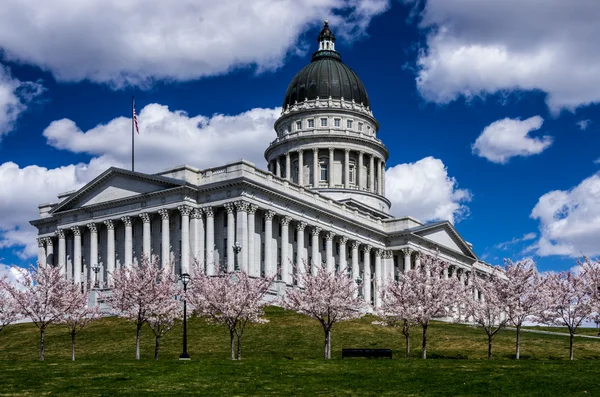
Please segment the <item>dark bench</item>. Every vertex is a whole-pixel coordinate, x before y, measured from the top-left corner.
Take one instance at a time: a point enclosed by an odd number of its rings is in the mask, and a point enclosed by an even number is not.
[[[342,358],[353,357],[378,358],[388,358],[392,359],[392,349],[367,349],[343,348],[342,351]]]

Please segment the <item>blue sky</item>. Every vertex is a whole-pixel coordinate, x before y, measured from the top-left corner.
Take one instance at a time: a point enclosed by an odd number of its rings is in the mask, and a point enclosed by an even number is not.
[[[425,221],[450,219],[483,260],[500,265],[503,258],[535,257],[541,270],[568,270],[580,254],[600,255],[600,195],[599,152],[600,50],[597,39],[600,2],[581,2],[576,6],[560,0],[548,0],[540,10],[534,0],[403,0],[296,0],[234,1],[183,0],[174,5],[159,1],[123,0],[56,0],[52,6],[25,0],[6,0],[0,26],[0,264],[24,265],[35,260],[35,230],[26,222],[37,217],[37,204],[55,200],[56,193],[78,188],[111,165],[129,167],[131,95],[135,95],[141,131],[136,141],[137,170],[152,172],[183,163],[205,168],[243,157],[264,167],[263,151],[275,136],[272,126],[290,79],[310,60],[323,19],[328,17],[344,62],[357,72],[368,90],[373,112],[381,126],[378,135],[389,149],[387,194],[395,215],[410,215]]]

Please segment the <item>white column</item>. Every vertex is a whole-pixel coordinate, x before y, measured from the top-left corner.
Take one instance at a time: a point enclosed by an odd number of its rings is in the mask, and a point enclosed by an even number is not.
[[[327,232],[325,236],[326,238],[326,267],[327,271],[331,273],[334,272],[335,268],[334,264],[333,247],[333,239],[335,235],[333,232]]]
[[[66,270],[67,265],[66,254],[66,242],[65,233],[63,229],[58,229],[55,233],[58,239],[58,265],[61,273],[64,277],[67,273]]]
[[[45,238],[46,246],[46,263],[51,266],[53,266],[54,262],[54,255],[53,242],[51,237],[47,237]]]
[[[224,206],[227,212],[227,247],[223,247],[227,253],[227,272],[233,272],[235,264],[235,255],[233,247],[235,243],[235,221],[234,210],[235,208],[233,203],[229,202],[224,204]]]
[[[177,207],[181,214],[181,274],[190,273],[190,264],[189,260],[190,256],[190,247],[189,224],[189,217],[192,211],[192,207],[185,205],[181,205]]]
[[[191,225],[192,229],[192,253],[194,258],[202,269],[205,269],[204,248],[204,229],[203,214],[202,209],[197,208],[192,211],[191,215],[192,223]]]
[[[344,184],[346,189],[349,189],[350,185],[349,171],[350,169],[350,158],[349,153],[350,155],[350,149],[346,148],[345,150],[344,169]]]
[[[448,279],[449,277],[449,264],[447,267],[446,265],[443,271],[444,279]]]
[[[158,210],[158,212],[161,217],[161,267],[164,268],[171,265],[170,260],[170,234],[169,211],[163,208]],[[170,269],[173,271],[175,269]]]
[[[312,269],[312,274],[315,275],[317,274],[317,267],[321,265],[319,258],[319,233],[323,230],[319,227],[313,227],[311,231],[312,239],[312,262],[310,265]]]
[[[387,267],[387,276],[386,276],[388,280],[394,281],[395,277],[395,273],[394,258],[393,251],[389,250],[387,252],[387,258],[388,262]]]
[[[381,161],[381,175],[380,179],[381,193],[382,196],[385,196],[385,163],[382,159]]]
[[[260,277],[259,267],[256,266],[255,249],[255,214],[258,207],[254,204],[250,204],[248,208],[247,218],[248,228],[248,268],[247,270],[249,275],[253,277]]]
[[[290,154],[291,153],[287,152],[285,154],[285,158],[286,164],[285,162],[286,168],[286,172],[285,176],[286,180],[291,181],[291,163]]]
[[[278,156],[275,160],[276,175],[277,177],[281,177],[281,172],[280,157]]]
[[[358,181],[359,190],[364,190],[365,186],[364,180],[365,178],[362,173],[363,173],[364,162],[363,161],[363,156],[364,152],[360,151],[359,150],[358,157],[358,169],[356,172],[356,177]]]
[[[242,201],[237,201],[235,205],[237,211],[236,234],[236,241],[240,244],[242,248],[240,254],[242,255],[239,259],[239,269],[245,271],[243,272],[248,273],[249,269],[249,265],[248,260],[249,256],[249,252],[248,225],[248,213],[249,203]]]
[[[281,243],[281,266],[282,280],[287,284],[292,284],[292,271],[291,262],[290,258],[288,254],[289,244],[289,224],[292,218],[288,216],[284,216],[280,219],[282,228]]]
[[[301,149],[299,150],[298,151],[298,184],[302,186],[304,185],[304,173],[303,154],[303,150]]]
[[[375,172],[374,165],[374,156],[370,154],[369,159],[369,191],[373,193],[375,193],[375,175],[374,170]]]
[[[347,250],[346,246],[348,239],[347,237],[343,236],[341,236],[339,240],[339,267],[340,271],[347,268]]]
[[[367,245],[363,247],[364,256],[363,267],[364,265],[363,274],[364,274],[363,279],[363,295],[367,303],[371,305],[371,281],[372,283],[371,277],[370,256],[370,252],[372,247]]]
[[[73,265],[74,283],[77,285],[81,285],[82,262],[81,251],[81,232],[79,227],[75,226],[71,227],[74,237],[73,245],[74,249],[73,257]]]
[[[329,148],[329,153],[328,170],[329,188],[333,188],[334,186],[334,150],[333,148]]]
[[[377,186],[376,191],[377,189],[377,194],[382,195],[382,175],[381,171],[382,167],[382,161],[379,157],[376,159],[376,163],[377,183],[378,181]]]
[[[131,267],[133,264],[133,245],[132,226],[132,222],[130,216],[125,216],[121,218],[121,220],[125,226],[124,259],[123,266],[127,267]]]
[[[405,273],[410,270],[411,270],[411,258],[412,250],[411,250],[407,248],[401,250],[404,255],[404,273]]]
[[[314,187],[318,187],[320,178],[319,175],[319,158],[318,154],[319,149],[317,148],[313,148],[313,157],[312,182],[312,186]]]
[[[90,258],[88,266],[88,281],[90,284],[90,286],[95,286],[96,277],[96,273],[92,269],[93,267],[98,266],[98,238],[97,227],[95,223],[88,223],[87,226],[90,232],[90,249],[89,247]],[[100,275],[98,272],[98,282],[101,283]]]
[[[115,235],[114,224],[112,220],[105,220],[104,223],[106,227],[107,231],[106,256],[106,264],[107,278],[107,282],[109,286],[112,284],[112,275],[115,269]]]
[[[419,251],[415,251],[415,267],[416,269],[420,269],[420,264],[421,266],[420,259],[420,253]]]
[[[214,256],[214,214],[213,207],[207,206],[209,207],[203,207],[203,210],[206,215],[206,272],[208,276],[215,275]]]
[[[270,210],[265,212],[265,238],[264,247],[265,251],[264,255],[265,271],[265,276],[268,277],[275,275],[276,270],[272,263],[272,233],[273,229],[272,226],[272,222],[275,212]]]
[[[382,263],[383,249],[375,249],[375,271],[374,294],[374,301],[375,307],[380,307],[380,296],[379,296],[382,284]]]
[[[305,273],[307,269],[308,264],[304,255],[304,233],[306,226],[306,222],[298,222],[296,225],[297,238],[296,267],[298,276]]]
[[[142,253],[150,259],[151,255],[151,232],[150,215],[147,213],[138,214],[142,220],[143,224],[143,244]]]
[[[38,246],[38,266],[43,267],[47,266],[46,265],[46,258],[45,241],[46,241],[44,237],[39,237],[41,238],[37,238]]]
[[[355,283],[357,285],[357,281],[360,277],[359,258],[359,253],[358,251],[360,243],[357,241],[353,241],[351,246],[352,248],[352,259],[351,257],[352,265],[352,276]]]

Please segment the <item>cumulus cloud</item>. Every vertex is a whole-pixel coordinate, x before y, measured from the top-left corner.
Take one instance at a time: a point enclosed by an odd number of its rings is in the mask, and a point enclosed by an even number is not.
[[[536,251],[538,255],[543,256],[558,255],[576,257],[583,255],[593,256],[600,254],[600,247],[598,237],[600,233],[600,174],[596,174],[584,180],[574,188],[565,191],[559,190],[549,192],[541,196],[531,213],[531,218],[538,220],[540,224],[540,239],[530,248]]]
[[[585,119],[577,122],[576,125],[583,131],[585,131],[589,126],[591,124],[591,120],[587,119]]]
[[[410,215],[422,221],[447,220],[453,223],[460,220],[468,214],[468,207],[464,204],[471,200],[472,194],[467,189],[459,189],[455,178],[449,176],[446,168],[441,160],[431,157],[427,157],[416,162],[397,165],[386,170],[386,196],[392,203],[391,213],[396,216],[403,216]]]
[[[546,93],[546,102],[552,112],[557,113],[563,109],[571,110],[600,101],[600,92],[596,89],[600,84],[600,54],[597,50],[597,22],[600,17],[600,1],[581,1],[576,4],[562,0],[547,0],[541,3],[537,0],[427,0],[423,8],[416,7],[420,20],[420,27],[427,32],[426,42],[419,54],[417,62],[418,71],[417,86],[425,99],[441,103],[448,103],[463,95],[468,99],[498,92],[517,90],[540,90]],[[405,3],[422,4],[421,0],[404,0]]]
[[[510,246],[526,241],[534,240],[537,236],[537,234],[532,232],[531,233],[527,233],[522,236],[523,237],[518,238],[516,237],[509,241],[503,242],[496,245],[494,247],[498,249],[507,250]]]
[[[182,81],[226,73],[236,68],[254,66],[259,70],[269,70],[281,66],[287,55],[299,52],[298,39],[309,27],[316,27],[325,17],[329,17],[333,29],[342,37],[352,39],[364,34],[372,18],[389,8],[389,0],[183,0],[172,2],[157,0],[59,0],[49,1],[21,0],[3,0],[0,16],[0,44],[6,59],[37,65],[50,72],[60,81],[80,81],[86,79],[119,87],[126,85],[147,85],[158,79]]]
[[[2,136],[12,131],[18,118],[27,108],[28,103],[43,92],[43,88],[41,84],[34,82],[23,82],[13,77],[8,68],[0,64],[0,141]]]
[[[0,280],[4,279],[10,284],[17,286],[22,285],[18,282],[24,282],[24,277],[22,273],[12,266],[10,266],[0,263]]]
[[[529,133],[540,129],[544,120],[539,116],[535,116],[525,120],[505,118],[494,122],[485,128],[482,133],[476,140],[472,147],[473,154],[483,157],[494,163],[504,164],[508,162],[510,158],[517,156],[525,157],[541,153],[552,144],[553,139],[549,136],[544,136],[540,138],[529,137]]]

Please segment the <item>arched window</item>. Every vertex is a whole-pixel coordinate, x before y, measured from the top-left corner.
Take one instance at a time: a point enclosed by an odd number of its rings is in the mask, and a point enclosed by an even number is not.
[[[328,181],[328,160],[326,157],[322,157],[319,159],[320,175],[320,181]]]

